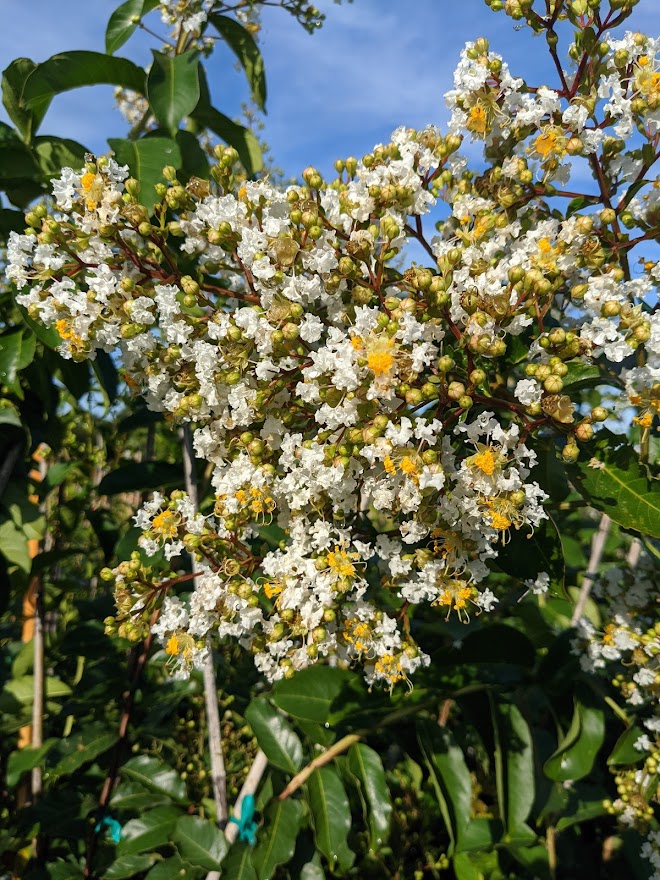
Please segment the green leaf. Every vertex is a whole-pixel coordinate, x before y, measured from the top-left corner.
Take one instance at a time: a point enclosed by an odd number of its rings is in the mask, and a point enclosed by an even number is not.
[[[252,857],[252,862],[256,870],[258,880],[270,880],[279,865],[287,863],[293,856],[303,814],[302,802],[289,798],[283,801],[275,800],[266,811],[264,828],[259,836],[259,841]]]
[[[161,806],[149,811],[137,818],[131,820],[122,828],[122,838],[117,849],[118,855],[127,855],[154,849],[167,843],[182,813],[178,808],[171,806]]]
[[[209,174],[209,162],[206,154],[201,147],[198,139],[193,133],[183,130],[179,130],[176,134],[176,141],[180,149],[182,158],[181,169],[183,173],[179,179],[186,181],[195,176],[207,181]]]
[[[6,208],[0,208],[0,241],[5,242],[9,239],[9,233],[13,231],[22,234],[25,227],[24,215],[22,211],[14,210]]]
[[[40,167],[46,177],[52,178],[60,175],[63,167],[69,167],[75,170],[79,170],[83,167],[87,150],[84,146],[70,139],[64,139],[52,136],[42,136],[34,139],[33,148],[38,157]]]
[[[574,781],[589,775],[593,767],[598,753],[603,743],[605,734],[604,712],[592,692],[581,686],[576,692],[574,703],[574,712],[570,727],[555,751],[545,763],[544,770],[547,777],[557,782]]]
[[[348,751],[348,768],[357,780],[366,806],[365,815],[370,832],[371,848],[376,852],[389,837],[392,808],[390,793],[386,781],[383,765],[378,753],[363,743],[355,743]]]
[[[252,849],[247,843],[240,842],[233,844],[228,856],[223,863],[221,875],[224,880],[257,880],[257,873],[252,864]]]
[[[102,724],[92,723],[78,734],[61,740],[61,746],[71,749],[70,753],[61,759],[51,772],[52,777],[59,777],[69,775],[110,749],[116,742],[118,738],[116,731],[110,731]]]
[[[149,807],[171,804],[171,799],[166,795],[159,795],[132,780],[122,780],[114,791],[110,802],[113,809],[136,812],[140,812]]]
[[[122,776],[137,781],[146,788],[161,794],[165,794],[178,802],[187,802],[186,785],[176,770],[159,758],[143,754],[132,758],[122,766],[121,771]]]
[[[643,753],[634,747],[635,742],[643,735],[643,730],[635,724],[624,731],[618,739],[612,751],[607,760],[608,765],[612,766],[621,765],[630,765],[635,764],[641,760]]]
[[[145,74],[143,70],[128,59],[110,56],[103,53],[84,51],[71,51],[55,55],[38,65],[26,79],[22,98],[30,108],[43,106],[43,102],[49,101],[57,94],[71,89],[99,84],[110,84],[133,90],[145,94]]]
[[[49,106],[51,98],[47,97],[34,103],[30,109],[23,103],[23,93],[26,80],[38,65],[29,58],[17,58],[3,71],[2,80],[2,93],[4,106],[9,116],[16,126],[25,142],[30,143],[40,124]]]
[[[592,364],[586,364],[576,361],[566,363],[569,372],[562,379],[564,390],[569,389],[576,390],[587,387],[594,387],[602,383],[612,384],[612,379],[603,375],[599,367]]]
[[[141,492],[165,488],[174,488],[183,484],[183,476],[181,468],[166,462],[154,461],[140,463],[132,462],[120,467],[106,475],[101,481],[98,487],[98,493],[104,495],[113,495],[125,492]]]
[[[0,334],[0,384],[12,388],[16,385],[19,366],[21,359],[22,340],[23,335],[21,330]]]
[[[113,151],[118,164],[128,165],[131,175],[140,183],[140,200],[150,214],[153,210],[154,205],[158,199],[154,188],[155,184],[164,182],[162,170],[167,164],[180,169],[182,160],[180,150],[176,142],[167,138],[154,138],[146,137],[136,141],[121,139],[108,139],[108,144]]]
[[[139,22],[132,19],[141,19],[143,12],[143,0],[126,0],[111,15],[107,25],[105,36],[105,49],[107,54],[111,55],[121,47],[127,41],[137,28]]]
[[[62,342],[61,338],[54,327],[47,328],[40,321],[36,321],[31,318],[23,306],[18,307],[25,322],[35,335],[48,349],[55,350]]]
[[[40,747],[25,747],[15,751],[10,754],[7,761],[7,768],[6,777],[8,786],[13,787],[19,782],[22,775],[43,763],[43,759],[57,741],[57,738],[49,738]]]
[[[334,667],[315,665],[299,671],[290,679],[282,679],[275,684],[271,699],[280,709],[294,717],[317,722],[323,724],[328,720],[333,702],[342,690],[356,677],[354,673]]]
[[[102,350],[97,350],[97,356],[91,363],[93,371],[97,379],[105,400],[107,409],[114,403],[117,398],[119,383],[119,377],[117,369],[111,356],[106,352]]]
[[[565,568],[564,557],[560,534],[552,518],[548,518],[535,527],[533,531],[529,531],[525,528],[519,530],[511,529],[507,543],[499,549],[497,564],[505,573],[522,581],[530,579],[534,581],[542,571],[550,576],[549,590],[553,596],[565,596]]]
[[[336,769],[331,766],[324,766],[312,772],[307,784],[307,795],[312,817],[317,848],[322,852],[332,869],[338,861],[340,868],[350,867],[353,855],[347,845],[347,838],[351,823],[351,816],[348,798],[342,782]]]
[[[188,880],[198,880],[199,876],[199,872],[197,868],[189,863],[181,859],[178,855],[174,855],[159,862],[152,868],[146,876],[145,880]]]
[[[579,492],[593,507],[606,514],[615,522],[622,526],[656,538],[660,537],[660,481],[649,478],[644,467],[640,464],[634,448],[628,444],[625,438],[601,428],[583,460],[567,468],[570,478]]]
[[[155,854],[144,854],[122,856],[110,865],[105,871],[103,875],[103,880],[126,880],[138,873],[144,872],[150,868],[156,859]]]
[[[319,855],[315,853],[311,861],[307,862],[301,869],[299,877],[299,880],[326,880],[326,875],[322,867]]]
[[[228,844],[224,834],[211,820],[196,816],[182,816],[178,821],[172,835],[172,842],[176,844],[178,851],[183,859],[187,860],[191,864],[209,870],[218,870],[221,863],[228,851]]]
[[[19,702],[27,705],[32,703],[34,692],[34,679],[32,675],[26,675],[13,679],[5,683],[4,692],[10,695]],[[71,688],[57,677],[51,676],[45,676],[45,694],[48,699],[55,699],[61,697],[67,697],[71,695]]]
[[[261,148],[258,140],[250,130],[234,122],[211,105],[209,93],[203,68],[200,68],[199,74],[200,92],[200,99],[198,105],[191,114],[191,118],[201,126],[210,130],[223,140],[227,144],[235,148],[247,173],[251,177],[263,168],[263,160]]]
[[[197,105],[200,98],[199,67],[199,54],[195,49],[176,56],[171,56],[152,50],[154,60],[147,79],[147,96],[151,107],[159,122],[174,136],[182,119],[190,115]]]
[[[265,111],[266,91],[265,69],[262,56],[257,44],[251,33],[241,24],[236,19],[215,13],[211,13],[208,18],[211,23],[236,55],[246,74],[250,87],[252,98],[261,111]]]
[[[295,774],[302,766],[303,758],[303,750],[301,741],[284,717],[271,705],[265,697],[259,697],[251,701],[244,716],[255,733],[259,746],[263,751],[271,764],[291,774]]]
[[[418,726],[418,739],[438,797],[439,806],[452,842],[451,849],[460,848],[470,821],[472,794],[471,778],[462,751],[455,743],[449,731],[423,719]]]
[[[525,824],[533,805],[535,797],[534,757],[530,729],[525,719],[517,707],[512,703],[501,700],[493,705],[494,712],[493,723],[497,726],[495,741],[501,757],[501,771],[498,782],[502,789],[504,807],[503,818],[506,829],[511,836],[515,836],[523,830],[527,831]]]
[[[10,517],[0,524],[0,553],[5,557],[7,561],[16,565],[24,572],[29,573],[31,568],[31,559],[28,547],[28,540],[23,530],[22,531]]]

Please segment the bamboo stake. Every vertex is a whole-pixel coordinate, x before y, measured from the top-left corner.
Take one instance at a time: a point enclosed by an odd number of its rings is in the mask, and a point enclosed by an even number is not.
[[[571,619],[571,625],[575,626],[581,617],[595,579],[597,575],[597,570],[601,561],[607,536],[611,525],[611,520],[607,514],[603,514],[600,521],[599,527],[592,540],[588,569],[584,576],[581,586],[580,592]]]
[[[228,820],[226,786],[226,774],[222,749],[222,739],[217,694],[217,686],[212,648],[210,638],[207,642],[208,650],[203,669],[205,702],[206,707],[211,773],[216,811],[216,821],[219,827],[224,829]],[[186,425],[182,430],[184,475],[186,489],[196,512],[199,508],[199,504],[195,460],[190,428]],[[197,574],[197,565],[194,557],[191,553],[192,574]]]

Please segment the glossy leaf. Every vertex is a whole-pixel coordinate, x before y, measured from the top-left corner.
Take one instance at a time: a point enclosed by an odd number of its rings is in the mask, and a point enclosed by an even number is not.
[[[9,787],[14,787],[19,781],[23,774],[42,764],[45,757],[50,750],[57,741],[57,738],[49,738],[40,747],[25,747],[12,752],[8,758],[6,772],[6,779]]]
[[[118,855],[124,855],[138,853],[154,849],[167,843],[181,815],[179,808],[171,806],[161,806],[147,812],[141,816],[131,820],[124,825],[122,831],[122,838],[117,849]]]
[[[126,0],[111,15],[106,29],[105,40],[106,53],[111,55],[121,47],[127,41],[137,28],[139,22],[135,20],[142,17],[144,0]]]
[[[15,58],[3,72],[2,79],[2,96],[4,106],[9,116],[25,141],[30,143],[38,128],[49,106],[51,98],[47,97],[39,101],[35,101],[29,109],[25,104],[23,97],[25,82],[37,66],[35,62],[28,58]]]
[[[378,753],[363,743],[355,743],[348,751],[348,768],[358,782],[365,804],[365,817],[370,831],[371,847],[375,852],[386,842],[389,836],[392,809],[391,798],[382,762]]]
[[[105,871],[103,875],[104,880],[125,880],[149,869],[157,858],[154,854],[142,854],[126,855],[121,857],[111,864]]]
[[[252,98],[261,111],[265,110],[266,94],[266,85],[264,65],[260,50],[252,34],[237,20],[228,16],[211,13],[208,19],[235,54],[244,70],[250,86]]]
[[[181,165],[181,155],[179,147],[176,141],[165,138],[145,138],[136,141],[121,139],[109,139],[108,141],[118,163],[128,165],[131,174],[140,184],[140,200],[150,214],[158,198],[154,186],[158,183],[162,183],[164,179],[162,173],[163,169],[167,164],[179,169]]]
[[[576,694],[574,705],[574,712],[570,727],[555,751],[545,763],[544,772],[552,780],[562,782],[581,779],[587,775],[592,769],[598,753],[604,741],[605,731],[604,712],[593,694],[585,688],[580,688]]]
[[[237,842],[231,848],[229,853],[222,866],[221,877],[225,880],[257,880],[257,873],[252,863],[252,849],[247,843]]]
[[[455,743],[449,731],[425,720],[418,724],[418,739],[437,794],[440,808],[453,844],[460,850],[470,819],[472,792],[470,775],[462,751]]]
[[[117,732],[109,730],[102,724],[93,723],[81,731],[62,741],[62,745],[65,745],[72,750],[60,760],[51,772],[53,777],[59,777],[72,774],[81,767],[95,759],[114,746],[118,737]]]
[[[71,51],[54,55],[36,67],[26,80],[23,93],[23,99],[29,108],[42,107],[44,102],[65,91],[81,87],[99,84],[109,84],[145,93],[145,75],[143,70],[128,59],[110,56],[103,53],[84,51]]]
[[[259,840],[252,857],[252,862],[255,868],[258,880],[270,880],[279,865],[287,863],[293,855],[303,814],[303,808],[300,801],[289,798],[283,801],[276,800],[266,810],[264,826],[259,836]]]
[[[150,105],[160,124],[174,136],[182,119],[192,113],[200,99],[199,70],[199,54],[195,49],[174,57],[153,50],[153,63],[147,78],[147,95]]]
[[[337,862],[343,868],[351,864],[352,854],[347,846],[347,838],[351,823],[351,814],[347,795],[337,770],[331,766],[324,766],[314,771],[309,778],[307,785],[307,794],[313,822],[316,845],[333,868]]]
[[[631,764],[635,764],[640,761],[644,753],[635,748],[635,743],[643,734],[643,730],[635,724],[624,731],[618,739],[612,751],[607,760],[607,763],[612,766]]]
[[[218,870],[221,863],[228,851],[228,845],[225,836],[215,823],[210,820],[197,816],[182,816],[178,821],[172,835],[172,840],[175,844],[181,857],[193,865],[209,870]]]
[[[271,705],[265,697],[259,697],[251,701],[245,714],[246,719],[256,735],[259,746],[263,751],[271,764],[291,774],[295,774],[303,764],[303,750],[301,741],[290,725],[280,712]]]
[[[529,815],[535,798],[534,758],[531,733],[528,724],[516,705],[510,702],[493,700],[493,723],[495,727],[495,746],[499,753],[496,757],[497,779],[498,786],[501,790],[502,816],[509,835],[514,836],[522,830]]]
[[[175,855],[156,863],[146,876],[145,880],[198,880],[199,876],[199,870],[194,866],[182,859],[177,855]]]
[[[179,802],[187,801],[186,785],[176,770],[159,758],[143,754],[132,758],[121,767],[122,776],[135,780],[145,787],[158,793],[164,794]]]
[[[351,672],[334,667],[318,665],[301,670],[290,679],[284,679],[276,683],[271,698],[278,707],[294,717],[322,723],[328,720],[333,702],[354,676]]]
[[[87,151],[85,147],[75,141],[52,136],[41,136],[34,139],[33,148],[38,158],[41,169],[45,176],[50,178],[59,176],[63,167],[70,167],[77,171],[83,167]]]
[[[660,537],[660,481],[650,479],[643,465],[639,463],[637,453],[624,437],[613,434],[605,429],[600,429],[596,440],[582,460],[568,468],[569,475],[576,488],[593,507],[606,514],[615,522],[622,526],[656,538]]]

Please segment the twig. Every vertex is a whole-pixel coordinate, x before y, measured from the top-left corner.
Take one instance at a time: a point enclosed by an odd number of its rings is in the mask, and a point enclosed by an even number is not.
[[[206,708],[211,773],[216,811],[216,822],[221,828],[225,828],[228,818],[226,788],[226,774],[222,749],[222,739],[217,694],[217,684],[211,642],[207,639],[207,653],[203,668],[205,702]],[[186,425],[182,430],[184,475],[186,489],[195,510],[199,509],[195,459],[190,428]],[[196,560],[191,553],[191,563],[194,577],[198,572]]]
[[[232,810],[232,816],[239,820],[241,815],[242,803],[246,796],[255,794],[268,763],[266,756],[261,749],[257,753]],[[230,845],[234,842],[238,834],[239,828],[235,822],[229,822],[225,830],[225,835]],[[217,878],[208,873],[206,880],[217,880]]]
[[[574,626],[578,623],[587,601],[596,576],[598,567],[602,558],[605,543],[611,524],[611,520],[607,514],[603,514],[600,521],[599,527],[592,540],[588,569],[584,576],[581,586],[579,596],[572,614],[571,623]]]

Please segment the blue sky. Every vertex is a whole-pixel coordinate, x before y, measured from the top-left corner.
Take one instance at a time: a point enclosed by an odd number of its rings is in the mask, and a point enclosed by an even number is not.
[[[527,29],[518,32],[510,18],[490,11],[481,0],[363,0],[337,5],[330,0],[316,1],[328,18],[322,29],[310,36],[280,9],[264,9],[261,39],[269,91],[264,133],[276,162],[288,176],[296,176],[303,167],[312,163],[328,174],[335,158],[352,154],[359,157],[401,124],[419,128],[430,121],[442,127],[447,118],[442,95],[452,84],[452,72],[464,42],[485,35],[510,64],[515,75],[524,75],[530,82],[547,80],[553,86],[544,43],[531,37]],[[73,49],[103,50],[105,24],[119,0],[4,0],[2,31],[0,35],[0,65],[3,69],[15,57],[23,54],[39,62],[58,52]],[[113,106],[112,88],[96,87],[63,94],[54,100],[40,133],[71,137],[99,154],[107,150],[106,137],[123,137],[127,126]],[[226,49],[209,62],[209,81],[216,106],[228,115],[237,116],[248,93],[242,75],[234,70],[232,57]],[[641,0],[633,20],[635,28],[656,35],[660,32],[659,0]],[[154,40],[139,32],[118,52],[146,65]],[[157,12],[147,20],[164,34]]]

